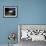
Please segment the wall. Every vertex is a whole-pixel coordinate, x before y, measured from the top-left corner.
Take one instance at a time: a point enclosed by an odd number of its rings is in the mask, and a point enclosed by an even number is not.
[[[8,38],[8,34],[11,32],[16,32],[16,36],[17,35],[17,31],[18,33],[17,28],[18,18],[3,18],[3,6],[14,6],[18,5],[17,2],[18,4],[18,0],[0,0],[0,44],[7,44],[9,42]],[[16,43],[18,43],[18,39],[17,41],[18,37],[15,42]]]
[[[19,12],[20,10],[19,15],[19,19],[20,17],[19,21],[20,19],[19,23],[24,24],[46,24],[46,20],[45,22],[46,16],[46,0],[20,0],[19,3]]]
[[[18,32],[17,27],[18,24],[46,24],[46,0],[0,0],[0,44],[7,44],[8,42],[7,35],[8,37],[9,32],[13,31],[12,32],[14,31],[15,32],[17,33]],[[14,6],[18,5],[18,16],[15,18],[3,18],[3,6],[10,6],[14,5],[12,6],[16,5]],[[17,39],[16,42],[17,44]]]

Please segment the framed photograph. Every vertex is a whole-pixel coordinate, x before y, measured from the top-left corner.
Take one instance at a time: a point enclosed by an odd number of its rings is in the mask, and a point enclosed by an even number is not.
[[[4,10],[3,11],[4,17],[16,17],[17,15],[17,7],[15,6],[4,6],[3,8]]]
[[[28,41],[26,40],[37,41],[46,41],[46,24],[19,24],[18,27],[18,42],[19,42],[24,43],[24,39],[25,40]],[[22,42],[22,41],[23,41],[23,42]]]

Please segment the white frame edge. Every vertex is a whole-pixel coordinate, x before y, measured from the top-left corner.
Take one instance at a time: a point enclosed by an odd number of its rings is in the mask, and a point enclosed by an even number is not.
[[[18,25],[18,43],[20,43],[20,25]]]

